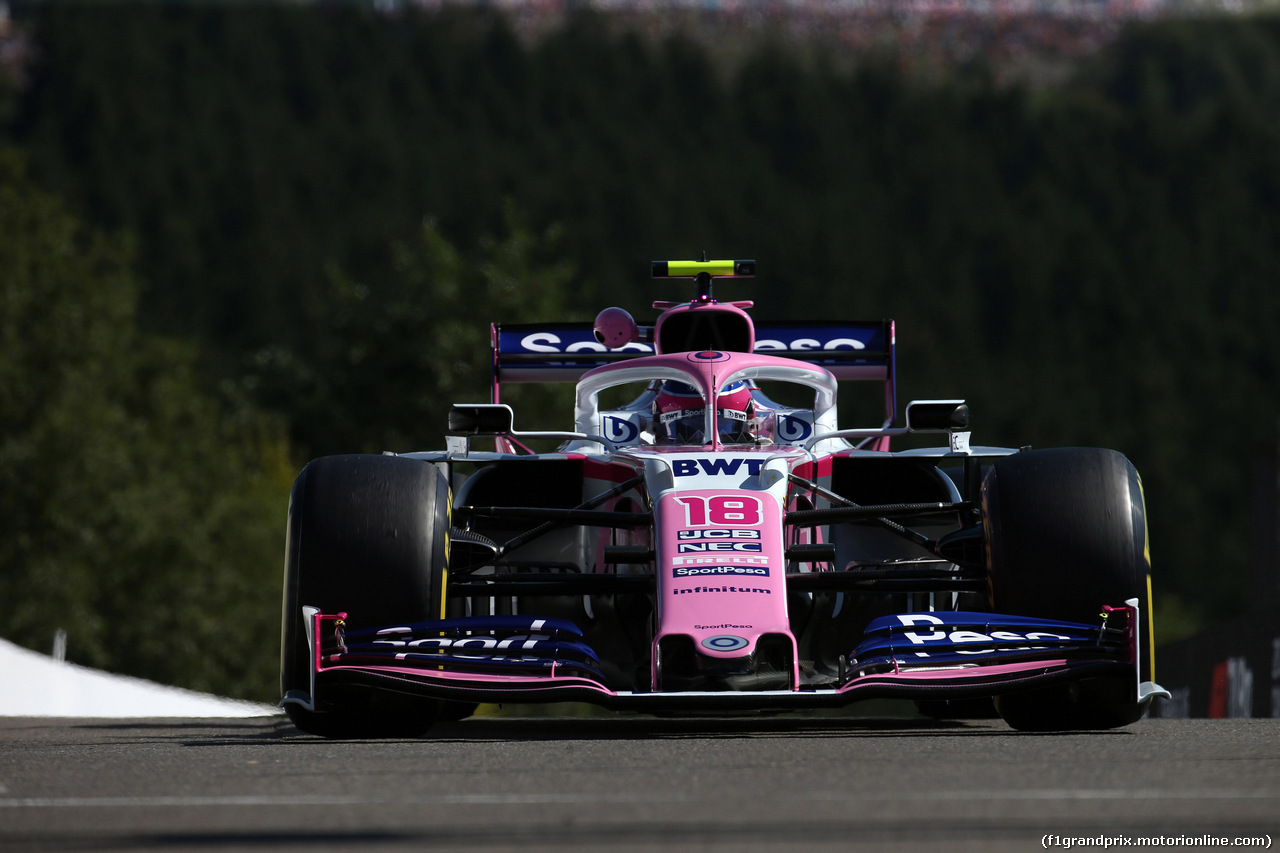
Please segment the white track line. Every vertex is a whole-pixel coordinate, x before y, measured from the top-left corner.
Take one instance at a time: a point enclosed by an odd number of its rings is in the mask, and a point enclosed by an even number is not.
[[[1145,789],[974,790],[946,792],[806,793],[795,798],[811,801],[819,800],[909,802],[969,801],[976,800],[1036,801],[1148,800],[1280,800],[1280,789],[1226,789],[1222,788],[1173,790]],[[317,795],[152,796],[118,797],[0,797],[0,808],[142,808],[335,806],[422,802],[416,800],[350,795]],[[601,793],[550,793],[508,793],[433,795],[429,802],[438,805],[604,804],[692,802],[698,799],[687,794]]]

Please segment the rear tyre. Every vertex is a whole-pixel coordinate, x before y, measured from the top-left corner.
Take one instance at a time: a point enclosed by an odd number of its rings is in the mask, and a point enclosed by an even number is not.
[[[434,465],[394,456],[348,455],[321,458],[308,463],[295,482],[290,501],[283,599],[281,681],[285,696],[292,690],[310,694],[310,667],[302,607],[315,606],[325,613],[346,612],[349,631],[444,617],[450,500],[447,481]],[[351,688],[320,693],[315,712],[290,702],[285,709],[297,728],[326,737],[398,737],[422,735],[438,717],[440,702],[378,689]]]
[[[1064,448],[1023,452],[997,460],[983,482],[982,505],[992,603],[995,612],[1095,624],[1103,604],[1117,606],[1134,597],[1140,602],[1141,681],[1151,680],[1151,640],[1150,570],[1143,494],[1139,475],[1128,459],[1116,451],[1087,448]],[[997,712],[1012,728],[1024,730],[1111,729],[1140,720],[1146,705],[1137,703],[1132,679],[1110,676],[996,697]]]

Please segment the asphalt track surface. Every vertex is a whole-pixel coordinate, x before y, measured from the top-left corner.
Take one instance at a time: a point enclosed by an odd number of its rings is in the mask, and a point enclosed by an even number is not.
[[[428,850],[489,851],[775,851],[779,850],[1018,851],[1045,849],[1046,837],[1113,839],[1112,850],[1151,836],[1184,840],[1183,849],[1226,849],[1238,838],[1280,839],[1280,720],[1149,720],[1113,733],[1016,734],[997,720],[946,722],[900,718],[761,717],[726,719],[663,719],[643,717],[524,719],[476,718],[440,727],[428,740],[328,741],[299,734],[283,717],[237,720],[108,720],[0,719],[0,851]]]

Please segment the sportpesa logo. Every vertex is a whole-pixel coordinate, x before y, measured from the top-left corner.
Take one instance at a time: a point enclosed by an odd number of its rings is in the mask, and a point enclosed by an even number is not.
[[[591,331],[555,330],[548,329],[523,335],[518,340],[516,349],[527,353],[564,354],[611,352],[609,348],[595,340]],[[765,354],[772,352],[789,352],[855,350],[867,350],[868,342],[854,337],[842,335],[831,337],[822,334],[820,329],[812,329],[813,335],[807,335],[801,332],[800,336],[787,339],[762,338],[756,341],[755,352]],[[622,346],[619,350],[650,354],[654,352],[652,345],[633,342]],[[876,330],[860,333],[869,335]]]
[[[674,568],[672,576],[676,578],[684,578],[708,576],[735,576],[766,577],[770,575],[768,567],[752,566],[704,566],[702,567],[690,567]]]

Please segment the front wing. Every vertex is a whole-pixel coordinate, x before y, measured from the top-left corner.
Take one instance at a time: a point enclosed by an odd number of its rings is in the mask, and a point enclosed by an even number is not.
[[[926,700],[989,696],[1100,676],[1132,678],[1134,702],[1145,702],[1160,689],[1139,679],[1140,641],[1137,598],[1119,607],[1102,606],[1097,625],[974,612],[900,613],[872,620],[832,686],[778,690],[640,692],[609,689],[595,651],[585,644],[578,626],[566,620],[525,616],[497,616],[431,621],[347,634],[344,614],[325,614],[304,606],[312,666],[310,696],[294,690],[281,702],[319,710],[326,690],[360,685],[455,701],[521,703],[579,701],[629,711],[699,711],[836,707],[872,697]]]

